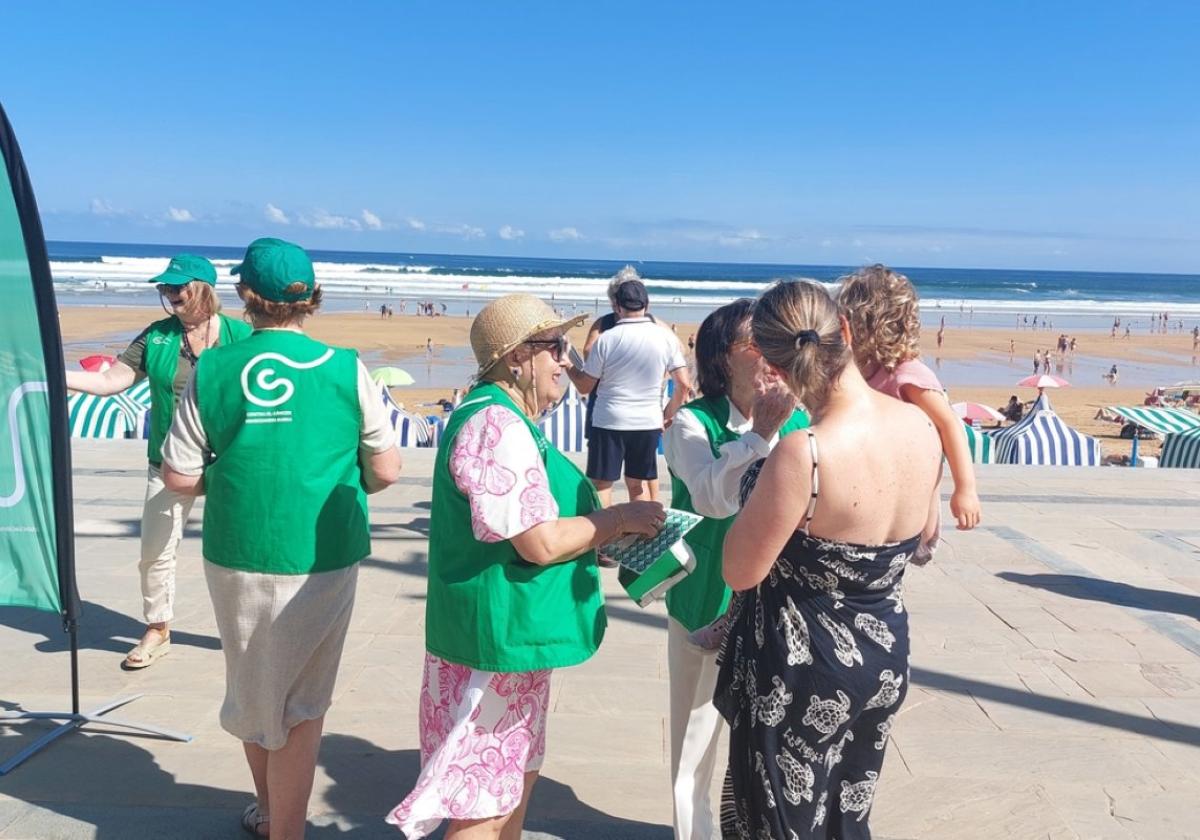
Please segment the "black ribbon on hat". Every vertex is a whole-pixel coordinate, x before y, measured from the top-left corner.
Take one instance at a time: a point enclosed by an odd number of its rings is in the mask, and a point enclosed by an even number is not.
[[[816,344],[820,344],[820,336],[817,331],[809,329],[799,331],[796,335],[794,344],[796,349],[801,349],[804,345],[809,343]]]

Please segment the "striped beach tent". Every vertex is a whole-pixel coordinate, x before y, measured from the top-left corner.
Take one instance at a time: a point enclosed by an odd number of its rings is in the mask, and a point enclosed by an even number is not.
[[[1166,468],[1200,468],[1200,428],[1196,428],[1185,431],[1177,432],[1167,435],[1159,459],[1159,466]]]
[[[967,437],[972,463],[979,464],[988,464],[994,462],[994,442],[992,436],[982,430],[964,424],[963,428]]]
[[[1163,435],[1200,428],[1200,415],[1185,409],[1169,407],[1133,406],[1109,406],[1108,411],[1129,422]]]
[[[143,379],[121,393],[127,398],[133,402],[145,408],[149,408],[151,404],[150,384],[148,379]]]
[[[126,437],[132,428],[135,419],[123,402],[113,397],[104,397],[80,393],[71,395],[68,399],[68,412],[71,438],[97,438],[114,439]]]
[[[995,463],[1008,464],[1070,466],[1097,466],[1101,464],[1102,455],[1099,441],[1069,427],[1053,410],[1047,395],[1043,393],[1022,420],[1010,427],[999,430],[992,435],[995,452]]]
[[[566,395],[559,405],[540,420],[538,425],[550,443],[563,452],[586,452],[587,442],[584,432],[586,413],[586,403],[573,385],[568,385]]]

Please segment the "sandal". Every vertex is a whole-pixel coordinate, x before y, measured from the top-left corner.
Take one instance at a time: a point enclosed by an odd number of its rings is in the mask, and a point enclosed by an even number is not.
[[[256,837],[268,837],[270,832],[260,833],[259,828],[265,825],[269,824],[270,818],[268,814],[260,814],[258,803],[254,802],[247,806],[242,815],[240,823],[243,830]]]
[[[158,659],[170,652],[170,636],[169,632],[159,634],[158,642],[151,642],[141,641],[129,652],[123,662],[122,667],[127,670],[136,670],[148,667]]]

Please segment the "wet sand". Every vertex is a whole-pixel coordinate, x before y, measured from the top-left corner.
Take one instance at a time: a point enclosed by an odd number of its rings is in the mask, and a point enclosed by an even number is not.
[[[1200,380],[1190,333],[1151,334],[1144,332],[1114,339],[1102,332],[1077,333],[1077,350],[1062,361],[1061,374],[1075,385],[1054,391],[1051,398],[1056,411],[1075,429],[1103,438],[1106,454],[1127,454],[1131,442],[1118,439],[1119,425],[1094,419],[1099,409],[1111,405],[1140,405],[1150,388],[1185,380]],[[470,320],[461,316],[429,317],[402,314],[385,320],[376,313],[321,313],[307,324],[308,332],[320,341],[357,348],[369,366],[389,364],[403,367],[416,377],[417,385],[393,390],[395,397],[411,409],[451,397],[452,388],[461,386],[474,369],[469,343]],[[1032,389],[1016,388],[1015,381],[1033,373],[1033,351],[1054,348],[1058,332],[947,327],[941,349],[936,346],[936,330],[925,330],[921,341],[923,359],[938,372],[954,401],[973,401],[1000,408],[1013,393],[1026,402],[1036,395]],[[68,363],[97,351],[117,355],[148,322],[160,317],[158,311],[147,307],[62,307],[60,317]],[[1120,374],[1117,386],[1110,385],[1100,376],[1116,363]],[[680,323],[676,329],[682,342],[695,333],[697,325]],[[570,338],[581,348],[588,324],[573,330]],[[1157,442],[1143,441],[1145,454],[1157,452]],[[425,353],[426,339],[433,341],[433,354]]]

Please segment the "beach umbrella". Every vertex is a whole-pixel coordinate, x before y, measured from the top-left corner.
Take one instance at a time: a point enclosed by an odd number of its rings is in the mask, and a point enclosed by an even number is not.
[[[962,419],[968,421],[991,422],[1001,423],[1005,418],[1002,413],[988,406],[982,404],[969,402],[959,402],[952,405],[954,412]]]
[[[80,359],[79,364],[85,370],[91,372],[104,372],[118,362],[116,358],[110,355],[97,354]]]
[[[415,380],[407,371],[396,367],[381,367],[373,370],[370,374],[371,378],[377,383],[385,387],[394,387],[410,385],[414,384]]]
[[[1017,384],[1018,387],[1028,387],[1041,389],[1050,388],[1069,387],[1070,383],[1066,380],[1057,376],[1046,374],[1034,375],[1021,379]]]

